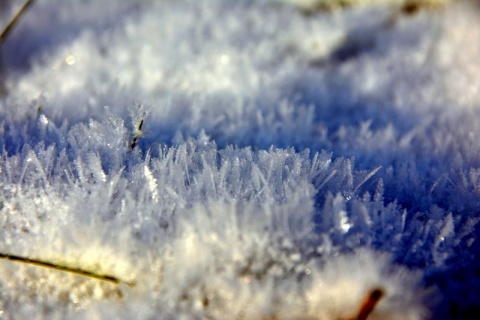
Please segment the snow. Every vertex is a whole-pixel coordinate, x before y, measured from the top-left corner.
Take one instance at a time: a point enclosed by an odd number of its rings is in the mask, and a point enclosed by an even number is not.
[[[353,1],[346,7],[336,0],[328,11],[305,8],[306,1],[250,0],[79,1],[37,0],[0,48],[0,145],[2,152],[0,163],[0,253],[41,261],[116,279],[112,282],[45,267],[0,259],[0,314],[6,318],[59,319],[269,319],[355,319],[364,301],[375,289],[385,293],[367,319],[435,319],[468,318],[480,313],[477,303],[480,296],[478,226],[480,207],[480,126],[480,66],[480,7],[473,1],[419,1],[422,6],[414,12],[401,9],[405,1]],[[4,26],[23,1],[15,0],[1,5],[0,26]]]

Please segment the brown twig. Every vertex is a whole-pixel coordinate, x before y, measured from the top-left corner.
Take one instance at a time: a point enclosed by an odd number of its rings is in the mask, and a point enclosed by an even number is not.
[[[354,320],[367,320],[370,315],[373,311],[375,307],[380,300],[384,295],[384,291],[380,288],[374,288],[369,294],[363,302]]]
[[[135,132],[132,141],[130,145],[130,149],[133,150],[136,146],[139,138],[141,137],[142,133],[142,128],[144,123],[144,119],[142,118],[139,123],[135,129]]]

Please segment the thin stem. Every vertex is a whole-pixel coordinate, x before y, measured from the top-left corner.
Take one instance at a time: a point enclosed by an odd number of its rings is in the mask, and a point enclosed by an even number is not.
[[[65,266],[50,262],[37,259],[27,258],[20,256],[9,254],[4,253],[0,253],[0,259],[15,262],[26,264],[39,267],[48,268],[59,271],[72,273],[78,275],[95,279],[112,283],[117,285],[122,283],[126,284],[133,287],[136,283],[123,281],[116,277],[111,275],[101,274],[86,270],[78,268]]]
[[[364,320],[368,319],[368,318],[373,311],[375,307],[380,300],[384,295],[384,291],[380,288],[376,288],[371,291],[362,304],[358,313],[354,320]]]
[[[25,13],[30,6],[36,1],[34,0],[27,0],[22,7],[17,13],[11,20],[5,28],[0,35],[0,46],[4,43],[8,36],[11,32],[20,19]]]
[[[131,144],[130,145],[130,149],[132,149],[133,150],[136,146],[139,138],[141,137],[142,133],[142,128],[144,123],[144,119],[142,118],[137,126],[137,127],[135,130],[134,136]]]

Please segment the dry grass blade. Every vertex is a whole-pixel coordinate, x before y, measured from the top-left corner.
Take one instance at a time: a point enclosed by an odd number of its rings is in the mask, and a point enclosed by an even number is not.
[[[31,265],[39,267],[48,268],[59,271],[72,273],[78,275],[98,280],[109,282],[115,284],[125,284],[129,286],[133,286],[136,284],[132,282],[123,281],[120,279],[111,275],[101,274],[79,268],[71,267],[66,266],[50,262],[37,259],[26,258],[24,257],[10,254],[0,253],[0,259]]]
[[[17,13],[10,21],[8,24],[1,33],[0,36],[0,45],[2,45],[5,41],[10,33],[20,20],[23,15],[25,14],[29,7],[30,7],[34,4],[35,0],[27,0],[22,7]]]
[[[369,316],[370,316],[374,309],[377,304],[385,294],[383,290],[380,288],[376,288],[371,291],[362,304],[358,313],[354,320],[367,320]]]

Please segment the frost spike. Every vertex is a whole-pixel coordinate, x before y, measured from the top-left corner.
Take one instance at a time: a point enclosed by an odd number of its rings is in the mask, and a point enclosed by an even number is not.
[[[358,189],[374,175],[382,168],[382,166],[378,166],[378,167],[374,169],[369,173],[368,173],[366,177],[363,178],[354,190],[354,193],[358,191]]]
[[[330,174],[322,183],[317,189],[318,190],[322,189],[323,186],[330,181],[337,172],[337,171],[335,168]]]

